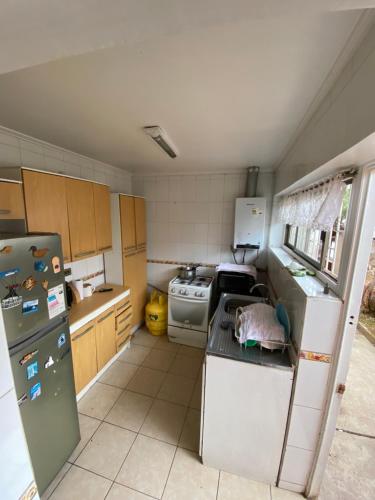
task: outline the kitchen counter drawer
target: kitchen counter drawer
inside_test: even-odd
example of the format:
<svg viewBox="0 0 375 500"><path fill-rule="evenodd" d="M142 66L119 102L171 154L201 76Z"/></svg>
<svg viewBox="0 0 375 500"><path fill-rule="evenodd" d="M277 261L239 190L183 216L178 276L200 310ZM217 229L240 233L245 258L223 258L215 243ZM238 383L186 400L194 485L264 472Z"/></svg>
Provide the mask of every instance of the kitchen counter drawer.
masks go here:
<svg viewBox="0 0 375 500"><path fill-rule="evenodd" d="M131 324L132 317L133 315L132 306L129 306L128 308L123 311L123 312L116 316L115 322L115 326L116 332L122 330L129 324Z"/></svg>
<svg viewBox="0 0 375 500"><path fill-rule="evenodd" d="M115 315L118 316L132 306L130 293L129 295L122 300L115 304Z"/></svg>
<svg viewBox="0 0 375 500"><path fill-rule="evenodd" d="M116 332L116 346L117 352L122 349L131 336L131 322L129 322L120 330Z"/></svg>

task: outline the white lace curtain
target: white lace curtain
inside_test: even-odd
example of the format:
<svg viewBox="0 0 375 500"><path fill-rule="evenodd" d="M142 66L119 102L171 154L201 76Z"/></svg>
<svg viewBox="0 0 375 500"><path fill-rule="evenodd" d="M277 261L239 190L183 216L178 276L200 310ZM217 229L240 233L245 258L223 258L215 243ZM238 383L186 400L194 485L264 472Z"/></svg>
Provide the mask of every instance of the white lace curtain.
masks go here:
<svg viewBox="0 0 375 500"><path fill-rule="evenodd" d="M324 184L298 192L288 196L282 197L279 208L279 221L283 223L298 226L305 226L323 231L331 231L334 223L340 213L345 188L345 184L338 175Z"/></svg>

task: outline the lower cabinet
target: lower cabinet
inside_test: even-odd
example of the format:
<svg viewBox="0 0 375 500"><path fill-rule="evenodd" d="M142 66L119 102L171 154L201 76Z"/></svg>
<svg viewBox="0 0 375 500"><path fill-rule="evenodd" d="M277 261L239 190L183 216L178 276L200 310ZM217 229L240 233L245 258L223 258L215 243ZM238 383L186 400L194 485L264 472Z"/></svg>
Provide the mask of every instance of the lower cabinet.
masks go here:
<svg viewBox="0 0 375 500"><path fill-rule="evenodd" d="M95 334L96 326L94 321L86 324L72 335L71 342L76 393L78 394L97 374L97 359L96 336Z"/></svg>
<svg viewBox="0 0 375 500"><path fill-rule="evenodd" d="M73 365L76 393L78 394L97 374L129 340L131 335L132 317L132 308L130 296L125 298L114 306L108 309L95 319L88 323L72 334L71 339Z"/></svg>
<svg viewBox="0 0 375 500"><path fill-rule="evenodd" d="M114 307L101 314L96 321L96 338L98 371L100 371L106 364L116 353L115 321L115 314Z"/></svg>
<svg viewBox="0 0 375 500"><path fill-rule="evenodd" d="M131 288L131 300L133 308L132 326L138 325L144 321L144 310L147 300L147 258L145 250L140 250L130 254L131 255L124 255L123 258L124 286Z"/></svg>

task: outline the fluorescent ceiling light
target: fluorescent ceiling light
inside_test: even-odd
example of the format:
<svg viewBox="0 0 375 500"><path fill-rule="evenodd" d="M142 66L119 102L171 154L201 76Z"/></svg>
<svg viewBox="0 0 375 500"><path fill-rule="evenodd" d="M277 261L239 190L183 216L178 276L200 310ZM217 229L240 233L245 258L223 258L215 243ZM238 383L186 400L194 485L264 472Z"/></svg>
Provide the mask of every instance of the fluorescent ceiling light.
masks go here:
<svg viewBox="0 0 375 500"><path fill-rule="evenodd" d="M172 158L176 158L178 155L177 149L169 138L166 133L161 127L157 126L147 126L143 128L143 129L147 135L149 135L168 155Z"/></svg>

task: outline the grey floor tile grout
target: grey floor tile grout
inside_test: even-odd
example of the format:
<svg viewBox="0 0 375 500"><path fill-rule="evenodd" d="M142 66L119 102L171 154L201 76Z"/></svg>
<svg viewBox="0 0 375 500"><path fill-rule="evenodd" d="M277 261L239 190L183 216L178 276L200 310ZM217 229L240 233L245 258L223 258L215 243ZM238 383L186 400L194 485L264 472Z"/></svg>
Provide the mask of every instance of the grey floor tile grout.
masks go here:
<svg viewBox="0 0 375 500"><path fill-rule="evenodd" d="M166 480L164 485L162 494L160 498L163 499L164 495L169 479L170 475L175 459L177 451L177 447L176 446L174 453L168 473Z"/></svg>
<svg viewBox="0 0 375 500"><path fill-rule="evenodd" d="M272 486L270 483L269 488L269 496L270 500L272 500Z"/></svg>
<svg viewBox="0 0 375 500"><path fill-rule="evenodd" d="M216 494L216 500L218 500L219 490L220 486L221 470L219 470L218 479Z"/></svg>
<svg viewBox="0 0 375 500"><path fill-rule="evenodd" d="M70 466L67 471L66 471L58 482L48 496L48 497L43 498L43 494L41 498L44 500L48 500L52 495L57 488L65 477L67 473L68 473L71 468L73 464L69 462L68 462Z"/></svg>

